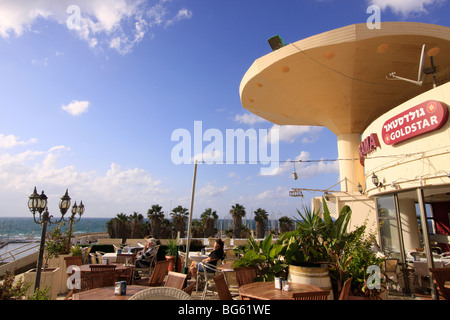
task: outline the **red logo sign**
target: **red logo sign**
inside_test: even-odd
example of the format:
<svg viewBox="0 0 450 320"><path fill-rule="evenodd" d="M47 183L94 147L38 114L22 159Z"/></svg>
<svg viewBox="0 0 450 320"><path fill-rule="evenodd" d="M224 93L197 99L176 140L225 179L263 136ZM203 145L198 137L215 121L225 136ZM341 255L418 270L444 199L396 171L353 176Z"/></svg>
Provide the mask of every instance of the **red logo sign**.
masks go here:
<svg viewBox="0 0 450 320"><path fill-rule="evenodd" d="M378 138L377 134L370 134L369 136L364 139L361 143L359 147L359 152L360 162L363 167L364 165L364 161L366 156L375 150L376 150L377 147L381 147Z"/></svg>
<svg viewBox="0 0 450 320"><path fill-rule="evenodd" d="M394 145L401 142L419 135L439 129L447 122L448 116L448 108L446 104L436 101L431 100L422 103L401 113L385 122L382 129L382 135L384 143L388 145Z"/></svg>

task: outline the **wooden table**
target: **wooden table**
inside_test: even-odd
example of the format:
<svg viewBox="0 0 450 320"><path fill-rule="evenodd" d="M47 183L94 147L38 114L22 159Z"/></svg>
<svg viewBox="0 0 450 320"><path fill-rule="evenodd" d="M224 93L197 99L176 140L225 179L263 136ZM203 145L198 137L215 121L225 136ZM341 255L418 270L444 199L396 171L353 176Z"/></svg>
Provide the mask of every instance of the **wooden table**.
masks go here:
<svg viewBox="0 0 450 320"><path fill-rule="evenodd" d="M306 284L292 283L288 283L292 289L289 291L284 291L279 289L275 289L275 282L254 282L252 283L243 285L239 287L239 293L241 300L244 298L248 298L258 300L292 300L292 294L295 292L305 292L318 291L323 290L318 287L313 285Z"/></svg>
<svg viewBox="0 0 450 320"><path fill-rule="evenodd" d="M74 293L73 300L127 300L131 298L135 294L143 290L151 288L147 286L133 285L127 285L126 290L126 295L115 295L115 286L112 286L97 288L90 290Z"/></svg>

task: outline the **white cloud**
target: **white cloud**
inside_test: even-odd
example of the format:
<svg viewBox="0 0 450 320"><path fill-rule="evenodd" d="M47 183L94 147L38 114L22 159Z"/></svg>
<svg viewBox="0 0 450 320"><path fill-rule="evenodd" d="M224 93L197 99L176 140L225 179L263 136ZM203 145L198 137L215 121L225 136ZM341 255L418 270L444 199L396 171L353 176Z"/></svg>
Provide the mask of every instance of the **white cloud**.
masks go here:
<svg viewBox="0 0 450 320"><path fill-rule="evenodd" d="M0 134L0 149L4 149L13 148L17 146L22 146L34 143L38 142L37 141L37 139L33 138L27 141L23 141L19 140L19 138L11 134L9 135Z"/></svg>
<svg viewBox="0 0 450 320"><path fill-rule="evenodd" d="M116 0L112 1L98 0L79 0L75 2L71 0L22 0L18 1L6 0L0 0L0 37L7 38L14 36L19 37L26 32L35 31L37 21L41 19L54 21L68 28L81 39L87 42L90 48L98 48L101 44L116 50L121 54L126 54L132 51L135 45L141 42L151 27L163 25L168 26L182 20L191 19L192 11L184 8L177 11L173 18L168 18L170 13L167 7L167 0L152 1L140 0Z"/></svg>
<svg viewBox="0 0 450 320"><path fill-rule="evenodd" d="M369 4L375 5L379 6L382 10L389 8L395 13L403 16L407 16L413 13L427 13L427 7L440 4L448 0L369 0Z"/></svg>
<svg viewBox="0 0 450 320"><path fill-rule="evenodd" d="M78 116L86 112L87 112L90 103L88 102L90 101L81 101L73 100L72 102L67 105L63 105L61 108L65 111L74 116Z"/></svg>
<svg viewBox="0 0 450 320"><path fill-rule="evenodd" d="M299 155L293 160L288 159L277 168L274 169L272 173L274 175L283 175L287 173L291 174L294 170L294 162L295 160L295 171L297 172L299 179L305 179L310 178L317 175L329 173L335 173L339 172L339 165L337 161L318 161L310 162L310 153L305 151L301 151Z"/></svg>
<svg viewBox="0 0 450 320"><path fill-rule="evenodd" d="M83 200L87 208L86 214L92 216L113 215L125 209L146 208L155 199L168 193L167 189L162 188L162 181L154 178L145 170L141 168L133 168L125 169L113 162L104 174L94 171L78 171L74 165L64 166L58 165L58 160L71 150L66 146L55 146L45 152L41 151L29 150L15 154L0 154L0 190L5 194L24 197L24 207L26 210L26 201L34 186L44 189L52 204L56 206L58 201L65 189L69 189L69 193L73 200ZM59 209L55 208L49 212L54 212ZM15 206L15 204L8 204L8 206Z"/></svg>
<svg viewBox="0 0 450 320"><path fill-rule="evenodd" d="M215 197L221 195L227 191L228 190L228 186L219 187L215 186L210 182L208 182L206 186L200 189L197 193L200 196Z"/></svg>
<svg viewBox="0 0 450 320"><path fill-rule="evenodd" d="M185 8L181 9L181 11L180 9L174 18L167 21L165 25L166 27L171 25L179 21L191 19L192 15L193 15L192 11L189 10Z"/></svg>
<svg viewBox="0 0 450 320"><path fill-rule="evenodd" d="M315 142L318 138L319 134L323 129L323 127L313 126L284 125L280 126L281 125L273 125L269 132L267 136L269 142L271 142L271 138L275 130L278 130L279 142L283 142L292 143L296 141L300 136L307 136L302 139L302 143L311 143Z"/></svg>
<svg viewBox="0 0 450 320"><path fill-rule="evenodd" d="M260 123L268 121L252 113L245 113L243 114L239 114L235 116L234 121L238 122L239 123L250 125L254 125L256 123Z"/></svg>

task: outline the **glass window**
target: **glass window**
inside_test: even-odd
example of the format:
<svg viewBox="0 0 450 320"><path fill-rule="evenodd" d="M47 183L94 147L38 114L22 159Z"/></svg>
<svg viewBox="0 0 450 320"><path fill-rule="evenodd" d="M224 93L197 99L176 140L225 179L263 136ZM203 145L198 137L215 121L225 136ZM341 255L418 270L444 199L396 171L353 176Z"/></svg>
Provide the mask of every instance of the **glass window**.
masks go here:
<svg viewBox="0 0 450 320"><path fill-rule="evenodd" d="M387 254L391 256L397 255L401 253L398 228L395 210L394 196L385 196L383 197L376 198L378 218L380 227L381 245L382 250Z"/></svg>
<svg viewBox="0 0 450 320"><path fill-rule="evenodd" d="M428 229L429 234L436 234L436 230L434 216L431 204L427 203L428 204L425 204L426 217L427 221ZM416 212L419 228L422 232L422 226L420 214L420 209L418 203L416 203Z"/></svg>

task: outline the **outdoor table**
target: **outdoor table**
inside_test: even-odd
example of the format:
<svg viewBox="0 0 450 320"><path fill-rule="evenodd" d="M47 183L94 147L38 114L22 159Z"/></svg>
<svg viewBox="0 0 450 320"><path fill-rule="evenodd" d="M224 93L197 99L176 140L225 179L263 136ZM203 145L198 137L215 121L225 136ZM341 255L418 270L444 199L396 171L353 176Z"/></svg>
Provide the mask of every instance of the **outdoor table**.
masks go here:
<svg viewBox="0 0 450 320"><path fill-rule="evenodd" d="M103 259L107 258L111 263L112 261L112 263L116 261L117 257L117 253L106 253L102 255L102 259Z"/></svg>
<svg viewBox="0 0 450 320"><path fill-rule="evenodd" d="M291 289L290 291L285 291L275 288L275 282L254 282L252 283L246 284L239 287L239 293L241 300L244 298L248 298L258 300L292 300L293 293L304 292L320 291L323 290L316 286L307 284L293 283L288 282L287 284L289 284Z"/></svg>
<svg viewBox="0 0 450 320"><path fill-rule="evenodd" d="M190 252L189 253L189 259L194 260L198 262L200 262L204 259L208 258L210 256L206 254L203 254L199 251L192 251ZM185 256L185 253L184 254Z"/></svg>
<svg viewBox="0 0 450 320"><path fill-rule="evenodd" d="M149 288L148 286L134 285L127 285L126 290L126 295L115 295L115 286L112 286L97 288L90 290L74 293L73 300L127 300L131 298L135 294L141 291Z"/></svg>

